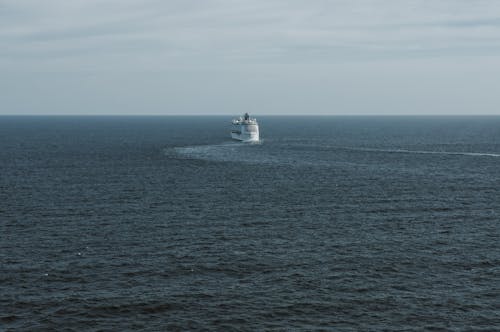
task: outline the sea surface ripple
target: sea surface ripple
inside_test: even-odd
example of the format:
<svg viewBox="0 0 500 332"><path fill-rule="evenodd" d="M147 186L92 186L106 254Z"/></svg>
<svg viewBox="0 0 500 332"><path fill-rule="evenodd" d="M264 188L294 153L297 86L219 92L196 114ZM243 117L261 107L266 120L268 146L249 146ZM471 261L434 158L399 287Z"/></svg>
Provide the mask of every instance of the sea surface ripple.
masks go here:
<svg viewBox="0 0 500 332"><path fill-rule="evenodd" d="M260 117L262 142L249 145L228 140L229 120L224 117L1 117L0 128L0 330L11 331L199 331L315 331L469 331L499 331L500 327L500 117Z"/></svg>

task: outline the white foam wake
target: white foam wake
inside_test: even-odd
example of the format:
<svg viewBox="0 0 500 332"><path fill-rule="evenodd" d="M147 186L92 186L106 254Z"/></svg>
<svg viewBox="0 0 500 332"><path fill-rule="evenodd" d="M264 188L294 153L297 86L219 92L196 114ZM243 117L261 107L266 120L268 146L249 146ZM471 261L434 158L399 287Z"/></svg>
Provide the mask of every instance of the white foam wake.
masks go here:
<svg viewBox="0 0 500 332"><path fill-rule="evenodd" d="M231 142L229 143L225 143L205 145L200 145L180 147L175 147L174 150L177 153L183 155L199 155L199 154L203 155L209 153L218 152L222 152L235 149L243 145L242 143Z"/></svg>
<svg viewBox="0 0 500 332"><path fill-rule="evenodd" d="M347 150L358 151L380 152L391 153L417 154L427 154L450 155L473 156L500 157L500 154L494 153L472 152L465 152L443 151L432 151L418 150L396 149L386 149L366 148L344 147L338 147L338 148Z"/></svg>
<svg viewBox="0 0 500 332"><path fill-rule="evenodd" d="M234 142L225 142L217 144L203 145L198 145L172 148L176 155L188 158L218 161L225 161L244 162L257 163L262 162L262 155L253 149L252 146L262 144L262 141L248 143Z"/></svg>

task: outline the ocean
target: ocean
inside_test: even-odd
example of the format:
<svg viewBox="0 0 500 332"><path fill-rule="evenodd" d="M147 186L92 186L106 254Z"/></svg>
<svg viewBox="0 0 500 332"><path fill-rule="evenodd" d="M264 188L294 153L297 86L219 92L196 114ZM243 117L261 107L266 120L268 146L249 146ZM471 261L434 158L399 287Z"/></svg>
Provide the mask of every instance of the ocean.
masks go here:
<svg viewBox="0 0 500 332"><path fill-rule="evenodd" d="M2 116L0 124L0 331L461 331L500 331L500 117L311 117L257 116L262 140L257 144L236 143L229 138L230 117L216 116L165 117L79 116Z"/></svg>

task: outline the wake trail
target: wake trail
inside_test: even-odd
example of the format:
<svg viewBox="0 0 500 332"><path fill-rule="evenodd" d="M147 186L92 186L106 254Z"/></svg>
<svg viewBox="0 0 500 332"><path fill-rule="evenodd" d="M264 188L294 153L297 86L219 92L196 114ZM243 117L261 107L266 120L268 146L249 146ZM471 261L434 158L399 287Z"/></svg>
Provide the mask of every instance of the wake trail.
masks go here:
<svg viewBox="0 0 500 332"><path fill-rule="evenodd" d="M446 155L455 155L464 156L487 157L500 157L500 154L493 153L471 152L463 152L441 151L431 151L417 150L395 149L386 149L366 148L344 147L338 147L336 148L341 149L355 151L379 152L390 153L416 154L423 154Z"/></svg>

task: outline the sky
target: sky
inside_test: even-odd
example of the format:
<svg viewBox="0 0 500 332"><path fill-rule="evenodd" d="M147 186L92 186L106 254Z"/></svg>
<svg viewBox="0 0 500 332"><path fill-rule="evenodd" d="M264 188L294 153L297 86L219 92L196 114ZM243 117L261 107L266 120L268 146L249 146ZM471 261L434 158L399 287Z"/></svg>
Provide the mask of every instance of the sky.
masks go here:
<svg viewBox="0 0 500 332"><path fill-rule="evenodd" d="M244 112L259 115L500 115L500 0L176 0L0 0L0 115L54 114L87 115L238 115Z"/></svg>

